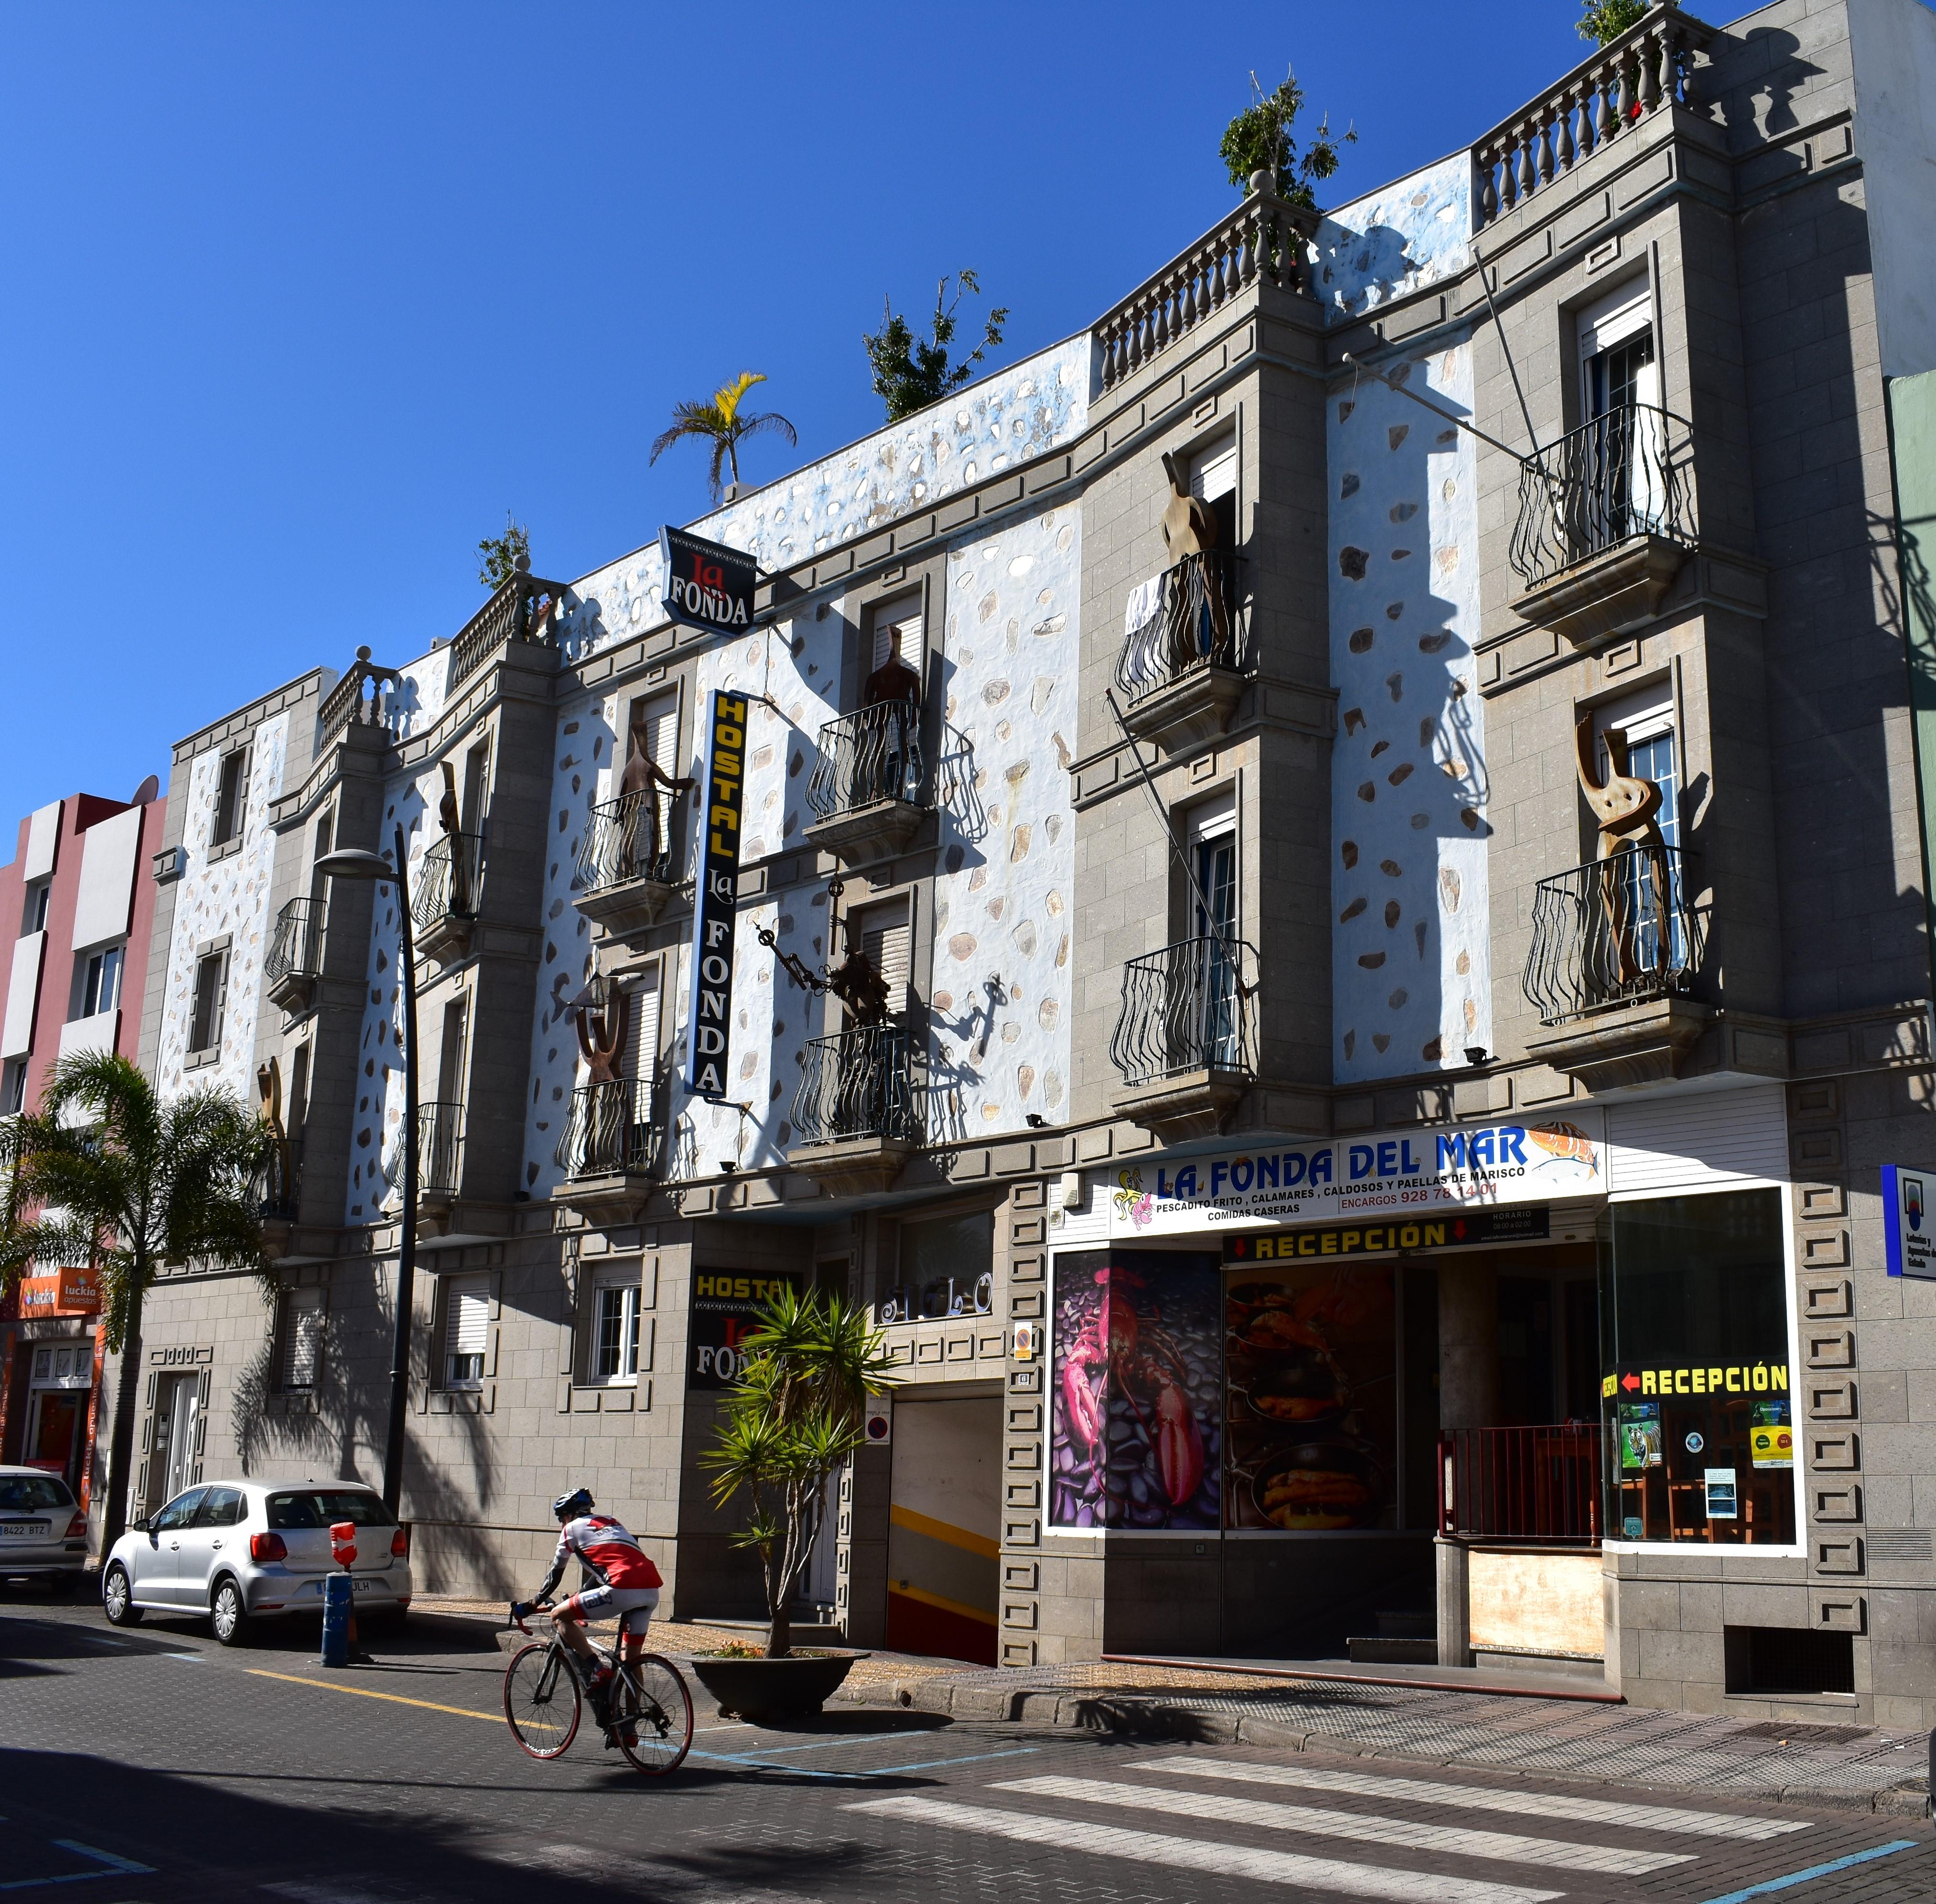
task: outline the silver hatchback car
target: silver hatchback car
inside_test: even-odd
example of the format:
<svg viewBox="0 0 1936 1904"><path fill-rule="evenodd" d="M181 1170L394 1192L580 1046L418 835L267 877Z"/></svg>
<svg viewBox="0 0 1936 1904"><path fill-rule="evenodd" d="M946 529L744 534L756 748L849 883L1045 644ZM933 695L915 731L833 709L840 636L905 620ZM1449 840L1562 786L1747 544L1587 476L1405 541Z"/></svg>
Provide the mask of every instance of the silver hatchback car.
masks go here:
<svg viewBox="0 0 1936 1904"><path fill-rule="evenodd" d="M31 1467L0 1466L0 1579L29 1576L50 1579L56 1586L67 1588L79 1579L86 1560L86 1521L67 1484L60 1477Z"/></svg>
<svg viewBox="0 0 1936 1904"><path fill-rule="evenodd" d="M343 1521L355 1524L354 1601L361 1618L393 1624L401 1623L413 1595L408 1533L373 1490L356 1482L234 1480L192 1487L130 1527L110 1551L102 1569L102 1604L107 1619L116 1627L137 1624L147 1611L205 1613L220 1643L238 1645L254 1620L295 1614L320 1615L324 1577L335 1570L329 1528Z"/></svg>

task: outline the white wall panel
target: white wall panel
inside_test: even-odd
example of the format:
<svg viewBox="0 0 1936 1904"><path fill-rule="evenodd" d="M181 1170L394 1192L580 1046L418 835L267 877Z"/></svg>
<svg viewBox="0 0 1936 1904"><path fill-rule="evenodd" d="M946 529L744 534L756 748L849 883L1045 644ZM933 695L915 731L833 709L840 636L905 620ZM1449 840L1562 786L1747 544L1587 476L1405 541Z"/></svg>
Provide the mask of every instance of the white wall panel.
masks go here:
<svg viewBox="0 0 1936 1904"><path fill-rule="evenodd" d="M23 880L29 882L47 876L54 870L59 837L61 803L56 801L36 810L30 818L28 839L22 873Z"/></svg>
<svg viewBox="0 0 1936 1904"><path fill-rule="evenodd" d="M1786 1181L1788 1176L1783 1091L1780 1085L1770 1085L1724 1092L1702 1093L1608 1109L1608 1118L1612 1196L1616 1201L1686 1190L1708 1190L1749 1181Z"/></svg>
<svg viewBox="0 0 1936 1904"><path fill-rule="evenodd" d="M62 1027L58 1055L63 1059L77 1055L113 1052L121 1016L118 1008L87 1018L70 1020Z"/></svg>
<svg viewBox="0 0 1936 1904"><path fill-rule="evenodd" d="M13 1058L24 1055L31 1049L34 1021L47 934L43 931L22 937L15 941L8 991L3 1035L0 1035L0 1058Z"/></svg>
<svg viewBox="0 0 1936 1904"><path fill-rule="evenodd" d="M124 937L129 927L144 808L132 807L90 828L83 837L82 869L72 939L74 949L80 952Z"/></svg>

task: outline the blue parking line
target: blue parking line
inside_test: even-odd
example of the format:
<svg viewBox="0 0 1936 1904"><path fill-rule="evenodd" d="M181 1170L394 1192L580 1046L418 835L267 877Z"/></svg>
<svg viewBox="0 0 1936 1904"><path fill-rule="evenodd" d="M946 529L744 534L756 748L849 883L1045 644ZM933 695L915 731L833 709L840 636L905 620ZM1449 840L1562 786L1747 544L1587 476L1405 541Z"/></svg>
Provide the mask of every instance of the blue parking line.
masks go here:
<svg viewBox="0 0 1936 1904"><path fill-rule="evenodd" d="M72 1840L53 1840L54 1846L98 1861L103 1868L30 1879L18 1879L0 1883L0 1892L20 1890L101 1878L109 1875L151 1875L156 1869Z"/></svg>
<svg viewBox="0 0 1936 1904"><path fill-rule="evenodd" d="M966 1755L904 1765L870 1769L864 1775L878 1776L1020 1755L1030 1755L1042 1748L1024 1748L995 1752Z"/></svg>
<svg viewBox="0 0 1936 1904"><path fill-rule="evenodd" d="M1708 1899L1704 1904L1744 1904L1743 1901L1780 1890L1916 1847L1921 1841L1900 1840L1826 1863Z"/></svg>

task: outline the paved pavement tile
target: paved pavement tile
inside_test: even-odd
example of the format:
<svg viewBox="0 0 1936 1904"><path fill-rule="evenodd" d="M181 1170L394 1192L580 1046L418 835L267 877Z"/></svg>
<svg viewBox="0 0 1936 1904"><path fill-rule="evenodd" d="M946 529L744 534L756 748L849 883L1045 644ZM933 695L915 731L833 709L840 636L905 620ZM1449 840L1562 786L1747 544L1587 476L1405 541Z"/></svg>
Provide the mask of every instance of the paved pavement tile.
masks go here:
<svg viewBox="0 0 1936 1904"><path fill-rule="evenodd" d="M1925 1904L1936 1893L1936 1845L1920 1821L1733 1797L1715 1786L1669 1791L1578 1775L1368 1755L1314 1739L1303 1751L1233 1742L1185 1744L887 1706L848 1706L782 1733L726 1721L701 1697L695 1754L670 1778L649 1781L582 1739L562 1760L540 1764L518 1754L497 1712L503 1665L487 1621L429 1618L366 1663L330 1674L313 1661L313 1633L266 1629L247 1648L219 1649L199 1623L159 1618L116 1633L90 1606L34 1606L0 1602L0 1826L8 1895L81 1904L437 1904L563 1896L639 1904L1236 1904L1239 1899L1444 1900L1444 1904L1704 1903L1748 1893L1810 1904ZM1522 1703L1523 1739L1582 1749L1594 1735ZM1441 1739L1498 1731L1508 1701L1433 1716ZM1324 1707L1399 1729L1409 1691L1388 1703ZM1662 1715L1662 1748L1706 1739L1705 1722ZM1605 1744L1648 1734L1620 1708ZM1841 1867L1775 1892L1753 1890L1830 1863Z"/></svg>

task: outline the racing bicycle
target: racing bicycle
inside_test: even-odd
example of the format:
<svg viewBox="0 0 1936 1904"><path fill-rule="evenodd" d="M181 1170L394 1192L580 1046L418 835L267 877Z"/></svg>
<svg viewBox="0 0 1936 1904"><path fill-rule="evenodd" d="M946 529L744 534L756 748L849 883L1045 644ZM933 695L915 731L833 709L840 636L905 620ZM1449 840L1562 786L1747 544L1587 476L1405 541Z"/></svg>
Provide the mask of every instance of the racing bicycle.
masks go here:
<svg viewBox="0 0 1936 1904"><path fill-rule="evenodd" d="M636 1769L649 1776L668 1774L683 1760L691 1745L694 1724L690 1691L676 1666L662 1656L644 1652L628 1660L624 1657L630 1615L619 1621L618 1642L604 1657L613 1671L607 1685L609 1719L605 1733ZM519 1748L534 1758L547 1761L561 1757L576 1739L588 1694L576 1656L555 1633L549 1639L534 1638L511 1656L504 1682L504 1708L507 1724ZM531 1633L514 1603L510 1622L528 1636Z"/></svg>

